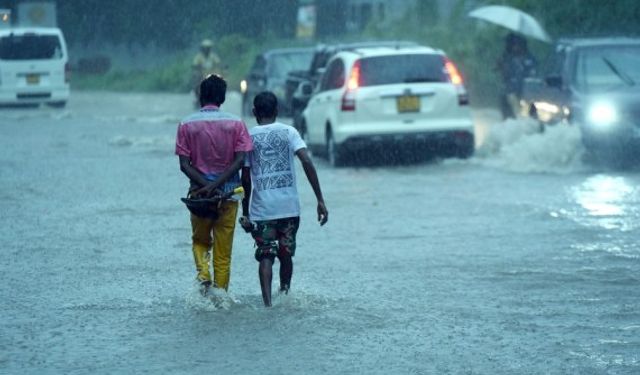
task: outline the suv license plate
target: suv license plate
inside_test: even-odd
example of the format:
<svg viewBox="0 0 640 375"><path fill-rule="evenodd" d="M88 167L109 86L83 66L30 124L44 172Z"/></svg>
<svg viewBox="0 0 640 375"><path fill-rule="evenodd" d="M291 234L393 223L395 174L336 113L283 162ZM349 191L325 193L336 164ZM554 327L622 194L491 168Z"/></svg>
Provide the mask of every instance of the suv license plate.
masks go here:
<svg viewBox="0 0 640 375"><path fill-rule="evenodd" d="M29 84L38 84L40 81L40 76L37 74L28 74L26 77L26 82Z"/></svg>
<svg viewBox="0 0 640 375"><path fill-rule="evenodd" d="M414 112L420 112L420 97L413 95L405 95L403 96L397 97L397 109L399 113Z"/></svg>

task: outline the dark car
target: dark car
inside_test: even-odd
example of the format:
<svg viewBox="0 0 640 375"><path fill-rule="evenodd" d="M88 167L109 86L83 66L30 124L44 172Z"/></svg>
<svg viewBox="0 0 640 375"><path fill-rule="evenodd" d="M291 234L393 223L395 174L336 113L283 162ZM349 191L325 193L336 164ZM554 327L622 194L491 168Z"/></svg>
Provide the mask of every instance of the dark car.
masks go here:
<svg viewBox="0 0 640 375"><path fill-rule="evenodd" d="M267 90L272 91L277 97L279 101L279 113L285 116L290 114L290 109L285 100L285 81L288 73L293 70L298 70L307 68L311 62L314 50L310 47L308 48L288 48L268 50L262 53L256 57L248 75L241 83L241 91L243 95L243 114L250 114L252 106L252 101L257 93Z"/></svg>
<svg viewBox="0 0 640 375"><path fill-rule="evenodd" d="M417 46L416 42L404 41L373 41L369 42L364 42L328 45L320 45L316 47L309 65L302 70L294 70L289 73L286 80L285 99L287 107L291 109L291 113L294 122L294 126L299 129L301 117L301 115L312 95L314 89L324 71L329 60L337 53L343 51L354 50L360 48L383 47L395 47L400 48L404 47Z"/></svg>
<svg viewBox="0 0 640 375"><path fill-rule="evenodd" d="M546 65L543 78L529 79L525 82L522 104L526 113L544 125L560 123L572 124L580 127L583 142L588 151L605 156L618 157L635 156L640 146L640 58L640 39L620 38L591 38L589 39L563 39L558 42Z"/></svg>

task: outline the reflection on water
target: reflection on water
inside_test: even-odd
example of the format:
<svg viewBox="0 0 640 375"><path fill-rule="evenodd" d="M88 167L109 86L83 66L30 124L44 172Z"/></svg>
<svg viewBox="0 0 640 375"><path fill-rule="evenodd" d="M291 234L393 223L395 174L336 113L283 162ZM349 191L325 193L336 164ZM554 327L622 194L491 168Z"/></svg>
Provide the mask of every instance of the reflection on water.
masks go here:
<svg viewBox="0 0 640 375"><path fill-rule="evenodd" d="M628 231L638 227L639 212L637 207L638 201L638 189L630 184L627 178L618 176L596 175L588 178L581 184L572 188L571 195L572 200L579 204L584 211L577 214L578 221L608 229L618 229L624 231Z"/></svg>

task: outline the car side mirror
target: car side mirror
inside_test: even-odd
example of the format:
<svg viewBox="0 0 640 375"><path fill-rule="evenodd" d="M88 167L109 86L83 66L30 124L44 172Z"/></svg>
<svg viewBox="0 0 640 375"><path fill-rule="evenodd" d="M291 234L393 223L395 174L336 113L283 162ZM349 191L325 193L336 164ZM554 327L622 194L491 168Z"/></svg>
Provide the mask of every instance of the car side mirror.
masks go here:
<svg viewBox="0 0 640 375"><path fill-rule="evenodd" d="M550 87L559 89L562 88L562 78L559 76L546 76L545 81L546 85Z"/></svg>
<svg viewBox="0 0 640 375"><path fill-rule="evenodd" d="M295 91L293 95L294 98L306 100L308 98L313 95L314 87L313 83L308 81L302 81L298 86Z"/></svg>

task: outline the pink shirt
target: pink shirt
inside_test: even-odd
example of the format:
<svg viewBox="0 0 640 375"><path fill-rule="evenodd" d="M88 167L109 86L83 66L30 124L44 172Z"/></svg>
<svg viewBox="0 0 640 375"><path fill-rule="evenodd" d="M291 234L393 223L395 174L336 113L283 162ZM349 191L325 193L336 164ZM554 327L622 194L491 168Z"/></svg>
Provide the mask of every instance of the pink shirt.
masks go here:
<svg viewBox="0 0 640 375"><path fill-rule="evenodd" d="M245 124L239 117L220 111L218 107L211 105L203 107L199 112L193 114L182 121L178 127L175 154L190 158L192 165L199 171L205 175L216 175L221 173L232 164L235 152L250 152L253 148L252 141Z"/></svg>

